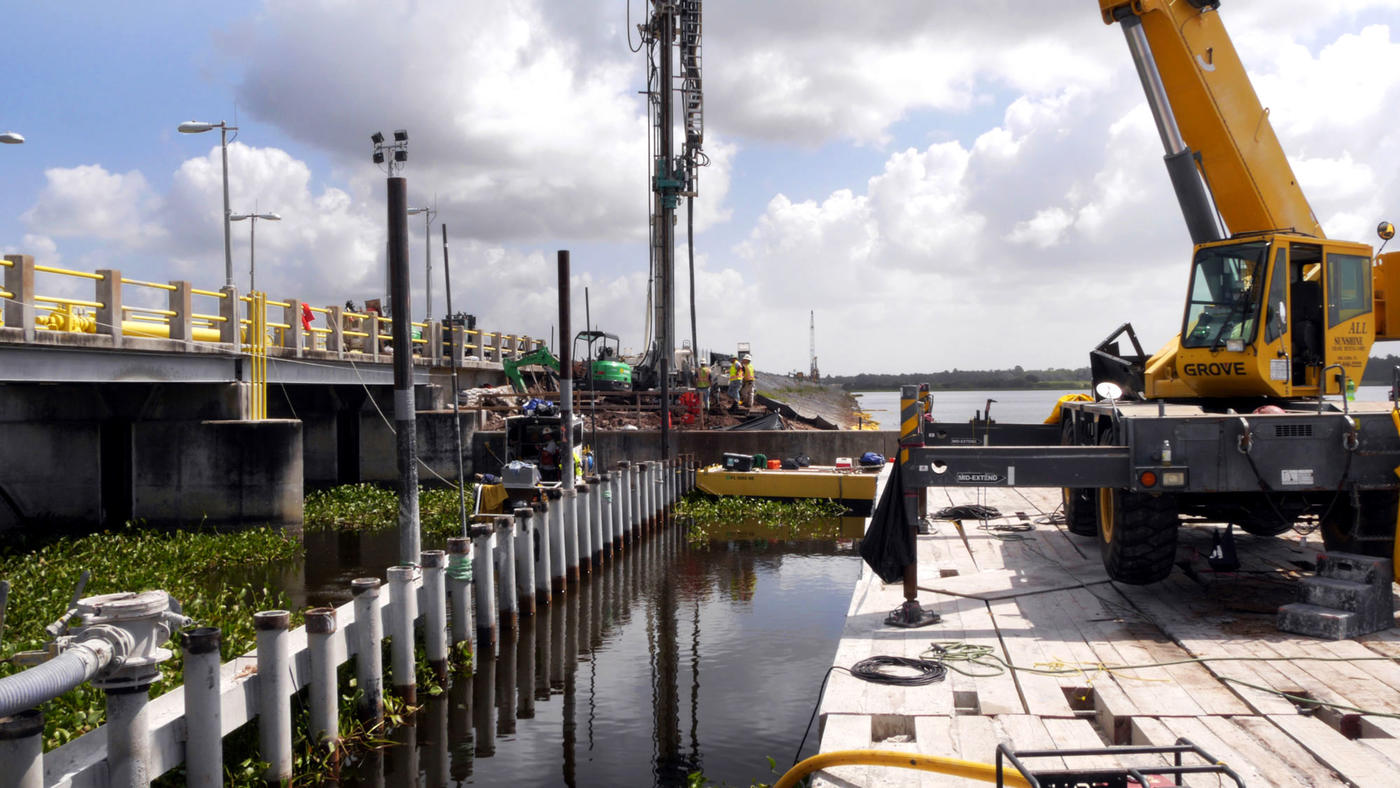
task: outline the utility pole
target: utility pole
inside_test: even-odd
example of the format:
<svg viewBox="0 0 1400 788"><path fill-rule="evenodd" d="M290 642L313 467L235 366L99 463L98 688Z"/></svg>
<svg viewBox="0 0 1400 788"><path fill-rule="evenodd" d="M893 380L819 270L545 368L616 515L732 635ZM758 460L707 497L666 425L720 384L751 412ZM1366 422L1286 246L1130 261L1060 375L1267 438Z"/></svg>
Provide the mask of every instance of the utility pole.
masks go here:
<svg viewBox="0 0 1400 788"><path fill-rule="evenodd" d="M416 446L416 414L414 400L412 358L409 255L408 244L406 178L393 174L406 163L407 131L395 130L393 143L386 143L383 134L376 132L371 139L375 146L373 160L377 164L387 164L387 242L392 328L394 392L394 421L399 477L398 516L400 563L417 566L421 553Z"/></svg>

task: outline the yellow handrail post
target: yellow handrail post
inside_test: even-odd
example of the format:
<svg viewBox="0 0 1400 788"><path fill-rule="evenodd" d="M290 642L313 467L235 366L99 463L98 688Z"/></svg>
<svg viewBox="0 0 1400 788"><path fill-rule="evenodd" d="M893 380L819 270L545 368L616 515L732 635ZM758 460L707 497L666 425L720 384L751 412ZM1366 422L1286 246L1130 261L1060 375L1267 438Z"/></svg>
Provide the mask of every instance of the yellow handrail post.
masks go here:
<svg viewBox="0 0 1400 788"><path fill-rule="evenodd" d="M111 269L101 269L95 272L100 277L95 284L95 301L101 304L96 311L96 333L110 335L112 339L112 346L119 349L122 345L123 333L122 287L120 271Z"/></svg>
<svg viewBox="0 0 1400 788"><path fill-rule="evenodd" d="M177 341L184 341L187 351L192 346L193 336L192 297L192 287L190 281L170 281L174 289L168 291L168 309L176 314L169 318L169 339Z"/></svg>
<svg viewBox="0 0 1400 788"><path fill-rule="evenodd" d="M266 419L267 394L266 375L267 327L267 299L264 293L256 291L250 294L248 339L244 346L250 360L250 370L249 419L254 420Z"/></svg>
<svg viewBox="0 0 1400 788"><path fill-rule="evenodd" d="M32 342L35 336L34 277L35 270L33 256L14 253L3 258L12 264L5 269L4 282L4 289L13 295L4 303L4 326L12 328L18 328L22 331L23 341Z"/></svg>

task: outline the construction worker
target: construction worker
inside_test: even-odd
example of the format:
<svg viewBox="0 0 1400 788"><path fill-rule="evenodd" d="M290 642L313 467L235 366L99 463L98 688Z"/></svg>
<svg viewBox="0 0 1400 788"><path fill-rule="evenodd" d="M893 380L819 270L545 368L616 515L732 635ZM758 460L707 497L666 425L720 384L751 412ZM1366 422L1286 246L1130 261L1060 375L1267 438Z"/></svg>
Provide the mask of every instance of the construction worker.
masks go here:
<svg viewBox="0 0 1400 788"><path fill-rule="evenodd" d="M728 393L729 397L737 402L739 398L742 379L742 369L739 359L736 357L731 360L728 370Z"/></svg>
<svg viewBox="0 0 1400 788"><path fill-rule="evenodd" d="M709 367L701 365L698 372L696 382L696 387L700 395L702 407L708 409L710 398L711 372Z"/></svg>
<svg viewBox="0 0 1400 788"><path fill-rule="evenodd" d="M754 393L755 375L750 356L746 354L742 357L741 364L741 372L742 380L741 399L745 408L752 408L754 404Z"/></svg>
<svg viewBox="0 0 1400 788"><path fill-rule="evenodd" d="M710 367L710 375L711 383L710 396L715 405L718 406L718 397L721 390L727 382L727 378L720 363L714 362Z"/></svg>

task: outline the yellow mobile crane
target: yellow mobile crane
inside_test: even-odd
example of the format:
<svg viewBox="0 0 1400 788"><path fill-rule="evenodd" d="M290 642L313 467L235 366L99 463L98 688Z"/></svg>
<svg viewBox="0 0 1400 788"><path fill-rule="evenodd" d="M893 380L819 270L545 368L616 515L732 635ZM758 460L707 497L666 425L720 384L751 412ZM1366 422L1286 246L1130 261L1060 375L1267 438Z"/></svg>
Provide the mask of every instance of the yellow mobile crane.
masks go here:
<svg viewBox="0 0 1400 788"><path fill-rule="evenodd" d="M1327 239L1299 185L1219 16L1219 1L1099 0L1104 22L1122 26L1165 148L1167 168L1196 248L1182 332L1143 365L1143 380L1123 379L1125 391L1147 398L1296 397L1340 392L1340 379L1359 380L1374 339L1400 339L1400 313L1387 322L1386 276L1397 277L1400 253L1376 260L1369 245ZM1336 365L1342 374L1324 380L1323 369Z"/></svg>
<svg viewBox="0 0 1400 788"><path fill-rule="evenodd" d="M1181 333L1153 355L1144 353L1130 324L1124 324L1090 353L1097 402L1063 403L1057 425L1001 425L979 415L970 425L947 425L912 418L924 400L918 387L906 387L901 463L907 485L918 486L1061 486L1070 531L1098 538L1110 577L1134 584L1164 579L1176 560L1177 528L1181 514L1235 524L1256 535L1281 534L1302 517L1318 517L1328 549L1391 557L1395 548L1400 416L1389 403L1347 403L1346 388L1360 377L1375 339L1400 339L1400 252L1377 256L1370 245L1326 238L1301 190L1218 13L1219 0L1099 0L1102 19L1122 28L1166 152L1165 163L1194 245ZM1387 241L1395 231L1383 222L1378 233Z"/></svg>

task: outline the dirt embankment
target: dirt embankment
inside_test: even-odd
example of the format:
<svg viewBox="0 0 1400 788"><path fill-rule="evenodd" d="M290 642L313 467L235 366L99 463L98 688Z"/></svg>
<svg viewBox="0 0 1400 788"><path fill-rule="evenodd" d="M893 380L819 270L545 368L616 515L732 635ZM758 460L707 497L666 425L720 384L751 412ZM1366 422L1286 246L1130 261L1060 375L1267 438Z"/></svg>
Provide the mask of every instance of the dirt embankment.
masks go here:
<svg viewBox="0 0 1400 788"><path fill-rule="evenodd" d="M818 383L760 371L756 373L756 390L761 395L789 406L800 415L809 419L823 419L841 429L848 429L858 425L856 398L839 386Z"/></svg>

